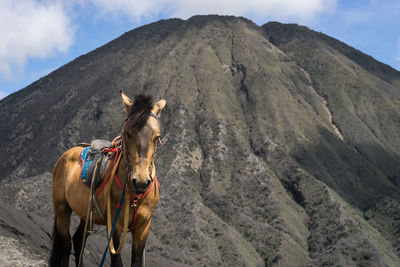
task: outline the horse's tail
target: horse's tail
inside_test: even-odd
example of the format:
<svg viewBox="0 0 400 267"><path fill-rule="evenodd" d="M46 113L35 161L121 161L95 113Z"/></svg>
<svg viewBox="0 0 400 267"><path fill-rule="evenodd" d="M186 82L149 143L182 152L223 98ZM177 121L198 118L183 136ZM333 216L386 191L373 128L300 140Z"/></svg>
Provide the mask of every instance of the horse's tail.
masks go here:
<svg viewBox="0 0 400 267"><path fill-rule="evenodd" d="M57 232L56 227L56 216L54 216L53 230L51 238L51 240L54 240L54 238Z"/></svg>
<svg viewBox="0 0 400 267"><path fill-rule="evenodd" d="M57 218L55 215L52 237L51 236L52 242L52 244L49 257L48 260L48 265L51 266L63 266L67 267L69 264L68 265L69 256L71 252L71 244L70 240L66 240L61 236L57 230Z"/></svg>
<svg viewBox="0 0 400 267"><path fill-rule="evenodd" d="M50 253L48 259L48 265L51 266L55 266L56 262L56 259L59 253L57 247L59 247L57 243L57 239L60 239L56 236L58 235L56 227L56 216L54 216L53 233L52 231L51 241L52 243Z"/></svg>

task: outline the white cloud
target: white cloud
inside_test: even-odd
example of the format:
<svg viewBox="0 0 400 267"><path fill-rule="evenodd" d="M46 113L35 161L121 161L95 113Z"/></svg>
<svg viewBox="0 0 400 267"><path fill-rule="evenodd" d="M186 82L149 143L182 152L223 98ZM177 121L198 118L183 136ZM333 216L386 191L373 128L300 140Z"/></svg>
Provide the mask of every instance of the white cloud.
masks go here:
<svg viewBox="0 0 400 267"><path fill-rule="evenodd" d="M254 16L258 17L280 19L293 18L302 21L310 20L321 13L328 12L335 10L337 0L250 0L248 1L240 0L148 0L144 1L140 0L91 0L93 4L102 10L102 12L112 14L123 13L130 16L133 20L139 20L161 14L177 17L185 19L197 14L214 14L244 16Z"/></svg>
<svg viewBox="0 0 400 267"><path fill-rule="evenodd" d="M0 0L0 78L12 78L16 72L22 71L28 58L47 58L61 52L66 52L73 43L75 28L70 20L78 24L81 16L92 16L94 11L98 19L130 18L138 24L152 20L156 20L160 17L177 17L185 19L197 14L214 14L244 16L262 23L272 19L279 20L291 19L300 22L308 21L319 15L334 11L336 7L337 0L251 0L247 1L241 0L190 0Z"/></svg>
<svg viewBox="0 0 400 267"><path fill-rule="evenodd" d="M58 52L65 52L72 45L74 33L74 29L60 2L54 1L20 0L16 1L10 0L0 0L0 8L1 12L0 19L0 27L1 31L0 38L0 77L7 78L12 78L15 71L22 70L28 58L46 58Z"/></svg>

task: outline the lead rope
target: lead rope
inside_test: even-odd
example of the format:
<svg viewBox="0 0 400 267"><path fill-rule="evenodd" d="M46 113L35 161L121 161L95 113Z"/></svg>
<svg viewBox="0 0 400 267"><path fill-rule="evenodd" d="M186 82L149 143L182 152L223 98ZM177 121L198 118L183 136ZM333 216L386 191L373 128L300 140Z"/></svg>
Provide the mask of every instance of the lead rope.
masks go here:
<svg viewBox="0 0 400 267"><path fill-rule="evenodd" d="M120 211L125 201L124 214L123 232L122 237L120 243L117 250L115 250L112 238L112 234L110 230L109 234L110 238L110 245L109 243L110 250L112 254L118 254L121 252L125 242L127 234L129 221L129 205L128 205L130 197L129 194L125 194L124 201L119 203L118 211L119 210ZM107 215L107 226L111 224L111 214L109 218ZM127 184L128 178L128 174L125 182L123 191L126 191ZM123 198L122 194L121 196L121 200ZM109 227L107 227L108 231L109 231Z"/></svg>
<svg viewBox="0 0 400 267"><path fill-rule="evenodd" d="M108 236L110 240L109 244L110 252L113 254L118 254L121 252L126 239L128 227L129 227L129 205L127 204L130 198L130 194L126 194L124 200L125 203L124 212L123 231L122 238L119 245L117 250L115 250L111 232L112 227L110 230L111 224L111 200L110 195L111 191L111 187L110 185L107 196L107 230ZM129 162L126 160L125 164L126 164L128 168L128 172L123 189L124 192L126 190L128 179L129 181L130 166ZM118 208L118 214L124 203L120 201ZM111 186L114 178L115 177L111 177L110 182ZM118 162L122 154L122 151L121 153ZM121 194L121 201L122 199L123 198Z"/></svg>
<svg viewBox="0 0 400 267"><path fill-rule="evenodd" d="M112 236L114 232L121 208L123 204L124 200L126 185L126 181L121 195L121 197L119 203L119 207L117 210L112 226L108 240L107 245L103 254L102 260L101 261L99 267L102 267L105 261L107 253L110 248L109 245L112 244ZM121 242L120 248L122 249L123 242L122 244Z"/></svg>
<svg viewBox="0 0 400 267"><path fill-rule="evenodd" d="M113 232L114 232L116 223L119 215L120 209L121 208L117 209L116 216L113 223L112 229L109 229L108 221L110 220L111 212L109 209L109 206L107 206L107 232L108 242L102 257L99 267L103 266L103 265L105 261L109 246L110 242L111 241ZM115 173L120 161L122 153L121 152L118 156L117 160L114 165L110 176L110 181L109 179L107 190L108 201L108 205L110 201L110 194L113 180L114 180ZM122 205L122 202L124 198L125 192L125 185L124 187L121 196L119 204ZM117 158L117 153L116 156Z"/></svg>
<svg viewBox="0 0 400 267"><path fill-rule="evenodd" d="M114 180L116 168L115 166L118 166L122 153L121 153L118 158L117 162L113 169L107 190L107 232L108 242L101 261L100 267L104 264L108 249L110 249L111 254L119 254L121 251L125 242L127 234L129 217L129 205L127 205L130 197L129 194L125 194L127 186L127 183L129 179L129 172L128 172L123 189L120 200L114 220L111 226L111 189L113 180ZM119 246L117 250L115 250L112 238L121 209L124 204L125 201L124 215L123 234Z"/></svg>
<svg viewBox="0 0 400 267"><path fill-rule="evenodd" d="M86 242L86 235L88 231L88 221L90 221L90 226L92 231L93 227L93 224L92 219L93 221L92 210L93 192L95 178L99 164L100 161L98 161L95 166L95 168L92 176L91 187L91 192L89 198L87 212L83 234L83 238L81 246L81 249L79 257L78 266L79 267L81 266L82 262L83 255Z"/></svg>

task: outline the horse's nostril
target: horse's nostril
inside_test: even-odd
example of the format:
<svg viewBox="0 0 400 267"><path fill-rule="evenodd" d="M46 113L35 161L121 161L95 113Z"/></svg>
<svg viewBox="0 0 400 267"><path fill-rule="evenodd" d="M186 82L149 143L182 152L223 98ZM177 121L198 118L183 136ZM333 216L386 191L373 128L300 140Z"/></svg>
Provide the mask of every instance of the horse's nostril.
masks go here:
<svg viewBox="0 0 400 267"><path fill-rule="evenodd" d="M150 179L146 179L146 180L141 182L136 179L132 178L131 181L132 181L132 185L136 188L144 188L148 187L151 183L152 181Z"/></svg>

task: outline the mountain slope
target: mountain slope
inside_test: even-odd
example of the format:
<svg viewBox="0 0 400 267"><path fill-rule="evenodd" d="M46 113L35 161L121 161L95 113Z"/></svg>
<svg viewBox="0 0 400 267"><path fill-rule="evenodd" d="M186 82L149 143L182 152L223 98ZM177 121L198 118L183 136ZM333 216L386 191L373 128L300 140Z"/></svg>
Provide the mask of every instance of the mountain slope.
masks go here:
<svg viewBox="0 0 400 267"><path fill-rule="evenodd" d="M333 39L306 29L292 25L282 25L274 23L270 23L263 26L268 38L301 66L310 76L310 80L318 93L327 101L327 105L333 114L333 121L343 135L346 143L355 149L358 153L383 172L387 179L396 185L400 185L400 143L398 139L398 133L400 129L400 111L399 106L400 92L399 88L392 85L393 77L400 81L400 74L393 70L387 71L388 66L374 62L370 62L370 58L351 48L347 47ZM369 72L376 69L373 76Z"/></svg>
<svg viewBox="0 0 400 267"><path fill-rule="evenodd" d="M24 188L38 177L50 177L48 173L59 155L74 144L96 138L111 139L119 133L125 113L117 90L122 89L130 96L143 92L168 101L162 116L164 146L157 159L157 171L161 185L161 199L154 216L147 252L149 264L160 265L254 266L361 265L400 266L398 237L399 184L400 162L398 133L400 122L400 89L397 84L399 73L329 37L298 26L270 23L260 27L243 18L212 16L197 16L185 21L176 19L157 22L134 30L90 53L79 58L0 102L0 122L4 127L1 133L0 143L10 154L0 154L1 163L3 202L16 203L17 192L31 192ZM32 194L33 199L42 201L42 207L51 211L50 184L44 182L39 194ZM22 199L17 206L30 212L41 212ZM95 265L97 252L103 245L92 245L90 262Z"/></svg>
<svg viewBox="0 0 400 267"><path fill-rule="evenodd" d="M378 187L375 183L377 175L390 182L398 188L400 179L400 155L399 151L400 111L399 101L400 97L400 73L383 64L375 61L370 57L332 38L296 25L283 25L279 23L268 23L263 26L269 40L279 47L309 73L310 78L320 95L325 98L330 109L335 114L333 119L345 137L346 142L355 149L359 157L363 158L361 166L356 170L358 175L352 175L344 178L353 185L348 185L350 195L358 197L355 193L354 186L359 187L361 182L356 182L352 178L358 176L365 181L372 169L377 169L382 174L372 175L366 189L375 187L372 198L368 198L363 194L356 205L364 210L368 210L366 218L371 219L371 224L375 225L393 244L398 255L400 251L399 241L400 235L397 230L400 225L400 221L398 217L399 205L397 190L393 191ZM325 168L327 164L323 163L324 159L306 162L303 157L300 161L305 165L315 170L316 161ZM333 177L337 181L342 180L344 175L336 170ZM366 160L371 167L366 169Z"/></svg>

